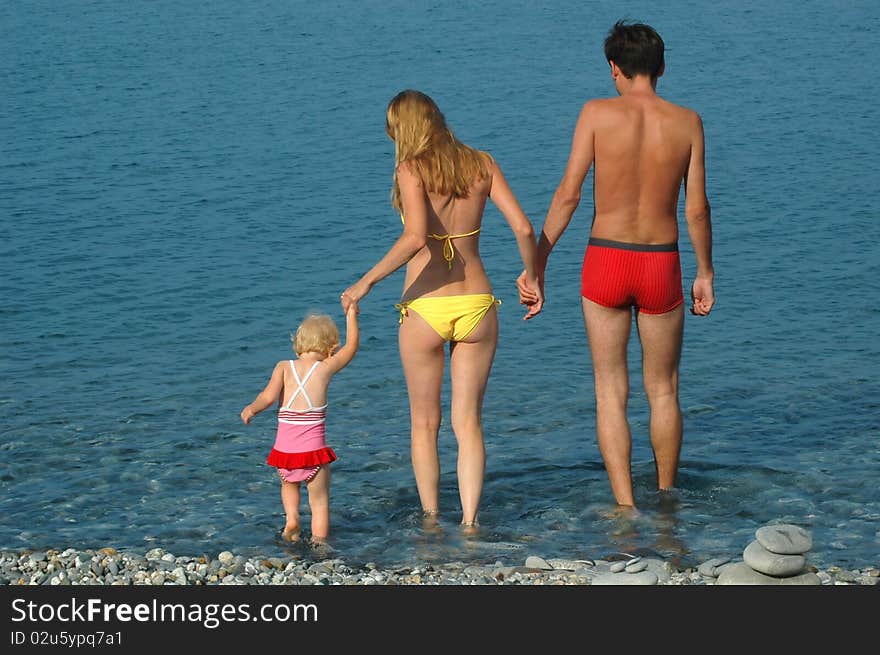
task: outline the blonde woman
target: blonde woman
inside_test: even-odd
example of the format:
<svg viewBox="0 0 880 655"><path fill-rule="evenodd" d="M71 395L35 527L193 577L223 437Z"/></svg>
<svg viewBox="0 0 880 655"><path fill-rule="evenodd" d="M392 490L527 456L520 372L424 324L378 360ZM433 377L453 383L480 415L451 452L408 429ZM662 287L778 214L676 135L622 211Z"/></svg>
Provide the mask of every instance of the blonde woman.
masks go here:
<svg viewBox="0 0 880 655"><path fill-rule="evenodd" d="M399 311L399 348L410 401L412 462L422 509L426 517L439 513L439 481L438 432L441 421L441 388L448 342L451 377L451 420L458 446L457 473L464 526L476 527L484 475L485 457L481 419L482 402L498 339L497 301L481 261L478 247L483 213L487 198L493 201L512 229L525 270L526 283L539 298L528 307L527 318L540 312L543 299L536 273L536 240L534 231L493 157L457 140L434 101L420 91L406 90L392 98L386 112L386 132L395 143L395 166L391 203L401 216L404 230L382 259L341 295L343 309L361 300L375 284L406 264L406 273Z"/></svg>

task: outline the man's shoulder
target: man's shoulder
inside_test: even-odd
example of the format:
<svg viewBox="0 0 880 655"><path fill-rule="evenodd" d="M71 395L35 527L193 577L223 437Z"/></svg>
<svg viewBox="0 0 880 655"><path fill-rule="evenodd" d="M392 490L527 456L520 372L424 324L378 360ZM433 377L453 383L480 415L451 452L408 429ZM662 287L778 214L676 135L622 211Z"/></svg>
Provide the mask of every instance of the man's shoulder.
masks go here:
<svg viewBox="0 0 880 655"><path fill-rule="evenodd" d="M619 98L604 97L591 99L585 102L582 106L580 114L580 118L586 120L592 120L619 111Z"/></svg>
<svg viewBox="0 0 880 655"><path fill-rule="evenodd" d="M675 103L665 99L662 99L670 110L679 113L682 118L693 121L700 121L701 117L697 111L687 106Z"/></svg>
<svg viewBox="0 0 880 655"><path fill-rule="evenodd" d="M601 111L615 106L620 99L619 97L602 97L600 98L594 98L586 101L582 106L582 111Z"/></svg>

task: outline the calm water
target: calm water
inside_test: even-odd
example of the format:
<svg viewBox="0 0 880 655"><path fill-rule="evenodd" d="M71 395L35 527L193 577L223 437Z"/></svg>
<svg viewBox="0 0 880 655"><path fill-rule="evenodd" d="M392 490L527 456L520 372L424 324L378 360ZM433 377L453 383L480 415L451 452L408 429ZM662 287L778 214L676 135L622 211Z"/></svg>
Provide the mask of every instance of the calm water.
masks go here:
<svg viewBox="0 0 880 655"><path fill-rule="evenodd" d="M0 548L161 546L175 554L284 552L276 534L283 521L276 477L264 462L275 433L271 410L244 427L237 416L289 350L289 333L308 309L324 309L341 319L337 296L379 257L401 229L388 201L393 152L384 130L384 107L394 92L413 86L433 95L461 139L495 154L528 214L539 227L566 160L574 121L584 100L614 93L600 45L609 26L623 15L653 23L667 43L667 71L659 92L703 114L708 145L708 187L713 209L718 304L710 319L687 316L681 385L686 430L678 490L668 504L657 497L639 369L632 368L633 461L639 517L628 521L606 517L613 500L595 441L591 370L579 307L579 270L593 206L586 196L548 267L546 312L524 324L513 282L520 269L514 240L497 210L489 208L480 244L501 308L501 339L485 406L488 468L478 537L460 536L454 441L446 415L441 437L443 515L437 532L422 529L409 457L407 400L397 353L395 309L403 273L381 283L362 305L362 351L330 388L329 441L339 456L332 482L333 548L349 561L514 561L532 553L552 557L595 557L620 551L650 553L689 562L739 553L762 523L790 520L814 531L813 564L876 565L880 551L880 445L878 197L878 88L865 74L877 69L880 13L875 2L778 2L747 9L733 1L656 3L564 2L547 9L530 2L221 2L182 3L48 2L7 3L0 7L0 285L0 491ZM695 271L690 242L681 231L686 286Z"/></svg>

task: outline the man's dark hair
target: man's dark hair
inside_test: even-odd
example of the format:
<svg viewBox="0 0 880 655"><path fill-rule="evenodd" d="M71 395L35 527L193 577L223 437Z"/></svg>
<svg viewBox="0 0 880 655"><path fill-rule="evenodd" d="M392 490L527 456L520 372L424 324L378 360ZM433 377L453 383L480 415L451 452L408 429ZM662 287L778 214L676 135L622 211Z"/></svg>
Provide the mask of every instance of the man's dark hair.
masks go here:
<svg viewBox="0 0 880 655"><path fill-rule="evenodd" d="M664 42L657 32L650 26L640 23L627 24L626 21L620 20L611 28L604 42L604 48L606 59L615 63L627 78L631 78L635 75L642 74L649 75L653 81L660 75L664 62Z"/></svg>

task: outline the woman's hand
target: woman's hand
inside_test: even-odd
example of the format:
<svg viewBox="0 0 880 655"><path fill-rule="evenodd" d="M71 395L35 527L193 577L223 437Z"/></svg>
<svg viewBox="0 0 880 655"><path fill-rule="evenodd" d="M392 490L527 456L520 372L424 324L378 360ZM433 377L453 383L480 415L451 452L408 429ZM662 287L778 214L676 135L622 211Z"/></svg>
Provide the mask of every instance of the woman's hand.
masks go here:
<svg viewBox="0 0 880 655"><path fill-rule="evenodd" d="M541 312L544 300L544 296L543 281L536 276L531 276L524 270L518 278L516 282L520 298L520 302L529 308L523 320L529 320Z"/></svg>
<svg viewBox="0 0 880 655"><path fill-rule="evenodd" d="M356 305L370 290L370 285L365 282L362 279L344 291L340 296L343 312L347 313L352 304Z"/></svg>

